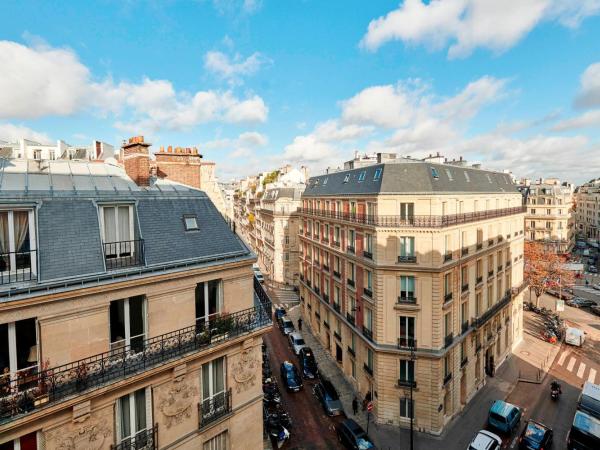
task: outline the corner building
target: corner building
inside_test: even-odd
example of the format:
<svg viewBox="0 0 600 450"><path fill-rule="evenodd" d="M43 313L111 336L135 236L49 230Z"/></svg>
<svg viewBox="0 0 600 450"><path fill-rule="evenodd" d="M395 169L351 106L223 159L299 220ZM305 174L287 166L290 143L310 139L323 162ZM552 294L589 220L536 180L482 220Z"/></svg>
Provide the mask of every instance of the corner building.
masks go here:
<svg viewBox="0 0 600 450"><path fill-rule="evenodd" d="M507 174L462 166L403 159L382 163L311 178L303 195L301 242L301 313L363 399L370 391L374 406L374 419L380 423L408 426L414 410L415 428L438 435L450 419L462 410L494 370L507 359L522 336L522 311L524 216L521 195ZM409 401L411 384L413 388L413 404Z"/></svg>
<svg viewBox="0 0 600 450"><path fill-rule="evenodd" d="M0 160L0 434L1 450L116 449L192 449L217 450L262 448L262 406L260 337L271 329L270 301L251 273L255 255L230 231L223 218L203 192L161 179L139 187L115 164L67 161Z"/></svg>

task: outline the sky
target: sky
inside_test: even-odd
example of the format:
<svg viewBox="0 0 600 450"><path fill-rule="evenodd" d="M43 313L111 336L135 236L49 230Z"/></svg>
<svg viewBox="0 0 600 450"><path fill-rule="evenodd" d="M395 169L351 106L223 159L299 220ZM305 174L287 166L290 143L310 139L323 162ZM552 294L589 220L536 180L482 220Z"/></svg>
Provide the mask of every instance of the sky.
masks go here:
<svg viewBox="0 0 600 450"><path fill-rule="evenodd" d="M492 169L512 171L517 177L556 177L579 184L600 176L600 0L211 0L97 0L93 2L4 0L0 4L0 17L6 18L0 31L0 140L12 141L24 137L49 143L61 139L73 145L88 144L95 138L119 146L123 139L142 134L156 152L160 146L196 146L207 160L215 161L221 181L278 168L283 164L306 165L313 175L341 165L356 152L391 152L418 157L439 152L450 159L462 157Z"/></svg>

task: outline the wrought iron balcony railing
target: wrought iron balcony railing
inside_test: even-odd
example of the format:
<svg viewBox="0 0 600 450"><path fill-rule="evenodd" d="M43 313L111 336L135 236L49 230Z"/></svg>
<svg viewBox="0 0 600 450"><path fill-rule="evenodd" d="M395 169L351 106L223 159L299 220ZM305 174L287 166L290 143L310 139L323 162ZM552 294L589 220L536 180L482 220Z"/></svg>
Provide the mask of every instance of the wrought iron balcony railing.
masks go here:
<svg viewBox="0 0 600 450"><path fill-rule="evenodd" d="M3 285L22 282L37 281L37 276L33 268L37 257L37 250L30 250L26 251L0 253L0 285Z"/></svg>
<svg viewBox="0 0 600 450"><path fill-rule="evenodd" d="M349 313L347 313L346 316L347 321L352 325L355 325L355 316L354 316Z"/></svg>
<svg viewBox="0 0 600 450"><path fill-rule="evenodd" d="M138 432L134 437L128 438L120 442L119 444L110 446L111 450L153 450L158 449L158 424L156 424L151 428Z"/></svg>
<svg viewBox="0 0 600 450"><path fill-rule="evenodd" d="M371 367L366 363L364 363L363 367L364 371L370 375L371 376L373 376L373 368Z"/></svg>
<svg viewBox="0 0 600 450"><path fill-rule="evenodd" d="M443 381L443 385L449 384L448 383L452 378L452 373L448 373L444 378Z"/></svg>
<svg viewBox="0 0 600 450"><path fill-rule="evenodd" d="M397 299L397 303L402 304L416 304L417 299L416 298L414 295L399 295Z"/></svg>
<svg viewBox="0 0 600 450"><path fill-rule="evenodd" d="M132 376L152 368L178 359L184 356L251 332L271 324L271 302L259 283L255 278L255 293L259 299L259 306L229 314L221 315L185 328L147 339L133 346L127 345L74 362L42 370L27 376L25 380L19 377L0 382L0 422L9 421L16 417L39 409L47 405L57 403L73 395L80 395L85 392Z"/></svg>
<svg viewBox="0 0 600 450"><path fill-rule="evenodd" d="M397 385L398 387L409 388L412 386L414 388L418 387L417 386L417 384L416 380L402 379L398 379L397 381Z"/></svg>
<svg viewBox="0 0 600 450"><path fill-rule="evenodd" d="M353 356L355 356L355 350L349 346L347 348L348 353L349 353Z"/></svg>
<svg viewBox="0 0 600 450"><path fill-rule="evenodd" d="M339 278L337 279L341 278L341 273L338 271L334 270L333 273L334 277Z"/></svg>
<svg viewBox="0 0 600 450"><path fill-rule="evenodd" d="M367 251L363 251L363 256L368 259L373 259L373 255L372 252Z"/></svg>
<svg viewBox="0 0 600 450"><path fill-rule="evenodd" d="M397 260L399 264L400 263L416 263L416 256L414 255L400 255Z"/></svg>
<svg viewBox="0 0 600 450"><path fill-rule="evenodd" d="M373 293L371 289L365 288L363 288L363 291L364 295L370 298L374 297L373 296Z"/></svg>
<svg viewBox="0 0 600 450"><path fill-rule="evenodd" d="M494 316L504 307L509 304L512 299L525 289L527 285L524 281L520 286L516 287L506 290L505 294L500 301L497 302L481 315L477 317L472 320L472 326L477 329L481 327L486 323Z"/></svg>
<svg viewBox="0 0 600 450"><path fill-rule="evenodd" d="M198 403L198 407L199 429L202 429L221 418L231 413L232 409L231 392L231 388L223 392L215 395Z"/></svg>
<svg viewBox="0 0 600 450"><path fill-rule="evenodd" d="M340 305L341 304L333 302L335 303L333 303L333 308L336 312L340 313Z"/></svg>
<svg viewBox="0 0 600 450"><path fill-rule="evenodd" d="M397 345L399 349L408 350L417 348L417 340L413 338L407 337L402 337L398 338L398 343Z"/></svg>
<svg viewBox="0 0 600 450"><path fill-rule="evenodd" d="M363 326L362 329L362 333L365 337L371 341L373 341L373 331L370 329Z"/></svg>
<svg viewBox="0 0 600 450"><path fill-rule="evenodd" d="M461 324L461 334L464 334L469 328L469 321L467 320Z"/></svg>
<svg viewBox="0 0 600 450"><path fill-rule="evenodd" d="M454 339L454 335L451 331L451 333L447 334L444 339L444 347L446 348L450 346L453 343Z"/></svg>
<svg viewBox="0 0 600 450"><path fill-rule="evenodd" d="M108 243L103 243L104 254L107 270L113 270L143 265L145 261L144 256L144 239L139 239L137 240L124 241Z"/></svg>
<svg viewBox="0 0 600 450"><path fill-rule="evenodd" d="M352 279L347 279L347 284L350 286L355 287L355 281Z"/></svg>
<svg viewBox="0 0 600 450"><path fill-rule="evenodd" d="M447 262L452 260L453 259L452 252L447 252L444 256L444 262Z"/></svg>
<svg viewBox="0 0 600 450"><path fill-rule="evenodd" d="M354 254L355 252L355 247L350 245L346 245L348 246L346 248L348 253L350 253Z"/></svg>

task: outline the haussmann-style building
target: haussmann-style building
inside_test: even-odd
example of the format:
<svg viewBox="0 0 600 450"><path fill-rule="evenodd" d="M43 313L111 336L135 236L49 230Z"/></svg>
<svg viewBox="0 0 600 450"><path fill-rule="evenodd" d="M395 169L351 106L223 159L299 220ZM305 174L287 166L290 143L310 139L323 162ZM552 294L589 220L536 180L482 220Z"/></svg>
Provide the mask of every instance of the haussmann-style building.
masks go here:
<svg viewBox="0 0 600 450"><path fill-rule="evenodd" d="M204 450L263 449L262 417L261 352L262 335L271 328L270 301L253 277L252 264L257 258L231 231L204 192L173 182L149 177L148 145L141 140L127 142L121 150L127 172L112 159L103 162L0 159L0 450L200 449Z"/></svg>
<svg viewBox="0 0 600 450"><path fill-rule="evenodd" d="M303 196L301 239L301 312L305 321L337 362L362 399L369 393L373 403L373 417L378 423L408 426L412 410L416 429L436 434L441 433L446 423L465 407L490 374L507 359L522 336L524 211L521 195L508 174L469 167L462 160L446 165L440 157L424 161L379 154L374 163L310 178ZM411 384L414 401L410 402Z"/></svg>

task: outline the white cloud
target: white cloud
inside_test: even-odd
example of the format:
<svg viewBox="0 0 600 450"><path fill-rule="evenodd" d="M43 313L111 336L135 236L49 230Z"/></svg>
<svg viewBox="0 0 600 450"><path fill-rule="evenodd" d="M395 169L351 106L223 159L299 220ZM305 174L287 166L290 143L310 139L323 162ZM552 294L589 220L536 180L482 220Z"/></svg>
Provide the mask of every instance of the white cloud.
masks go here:
<svg viewBox="0 0 600 450"><path fill-rule="evenodd" d="M268 114L268 109L262 98L255 94L244 98L239 98L231 91L199 91L192 93L176 90L170 81L144 78L141 83L115 82L111 77L98 82L93 80L89 70L82 64L70 49L54 49L47 46L28 47L14 42L0 40L0 118L33 118L52 115L70 115L83 111L105 116L112 115L117 119L115 125L117 129L130 132L152 132L160 129L183 130L208 122L247 123L266 122Z"/></svg>
<svg viewBox="0 0 600 450"><path fill-rule="evenodd" d="M595 107L600 106L600 62L589 65L583 73L580 80L580 90L575 100L575 105L582 108Z"/></svg>
<svg viewBox="0 0 600 450"><path fill-rule="evenodd" d="M328 121L318 124L314 132L317 139L323 142L341 142L349 140L354 140L365 136L371 133L374 127L370 126L363 126L355 124L341 125L337 120L328 120Z"/></svg>
<svg viewBox="0 0 600 450"><path fill-rule="evenodd" d="M29 139L41 143L50 143L54 141L46 134L38 132L25 126L8 123L0 123L0 139L9 142L18 142L22 138Z"/></svg>
<svg viewBox="0 0 600 450"><path fill-rule="evenodd" d="M241 13L249 15L254 13L261 9L263 1L261 0L212 0L213 5L219 14L224 14L237 15Z"/></svg>
<svg viewBox="0 0 600 450"><path fill-rule="evenodd" d="M540 21L557 21L565 26L576 27L584 18L600 13L600 0L513 0L492 1L488 0L435 0L425 3L421 0L406 0L391 12L370 22L367 32L361 41L361 46L373 52L388 41L400 40L408 44L423 44L432 49L437 50L448 47L448 57L467 57L473 50L480 47L500 52L512 47L534 28Z"/></svg>
<svg viewBox="0 0 600 450"><path fill-rule="evenodd" d="M221 138L206 142L200 145L201 148L213 149L234 148L244 148L248 149L252 148L263 147L268 144L268 137L256 131L242 132L238 137L233 139L229 138Z"/></svg>
<svg viewBox="0 0 600 450"><path fill-rule="evenodd" d="M262 66L270 63L270 60L257 52L244 59L241 55L236 54L232 57L224 53L217 51L210 51L205 54L204 61L204 67L209 71L224 79L234 83L238 83L242 77L252 75L259 71Z"/></svg>
<svg viewBox="0 0 600 450"><path fill-rule="evenodd" d="M566 131L584 128L595 127L600 127L600 110L592 110L584 113L576 117L568 119L563 120L556 123L551 129L554 131Z"/></svg>

